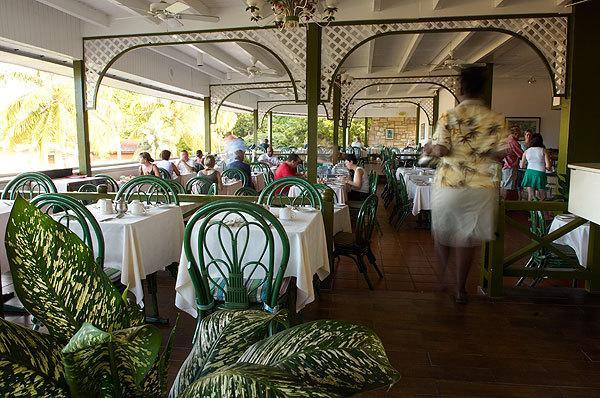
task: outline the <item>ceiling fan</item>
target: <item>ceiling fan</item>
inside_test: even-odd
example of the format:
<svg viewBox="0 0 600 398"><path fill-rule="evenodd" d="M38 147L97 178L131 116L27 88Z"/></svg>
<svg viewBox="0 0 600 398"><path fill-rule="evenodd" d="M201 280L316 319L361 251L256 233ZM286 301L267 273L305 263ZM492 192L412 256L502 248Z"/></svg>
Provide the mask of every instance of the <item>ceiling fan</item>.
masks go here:
<svg viewBox="0 0 600 398"><path fill-rule="evenodd" d="M183 20L210 22L214 23L219 22L220 18L216 16L207 15L192 13L183 13L192 7L184 3L177 1L171 4L163 0L160 1L149 4L149 9L136 9L140 11L143 11L150 16L168 24L176 23L183 26ZM148 18L145 16L138 16L122 18L115 18L118 20Z"/></svg>
<svg viewBox="0 0 600 398"><path fill-rule="evenodd" d="M565 7L572 7L579 4L585 3L590 1L592 0L581 0L575 1L575 0L570 3L565 5Z"/></svg>
<svg viewBox="0 0 600 398"><path fill-rule="evenodd" d="M485 63L470 63L464 60L460 59L454 58L452 51L447 58L442 63L442 64L431 70L458 70L469 67L482 67L486 65Z"/></svg>
<svg viewBox="0 0 600 398"><path fill-rule="evenodd" d="M258 62L256 58L252 57L251 59L252 65L245 68L238 68L239 71L251 78L261 77L259 76L266 75L279 76L280 72L274 69L266 68L261 68L257 66L257 62Z"/></svg>

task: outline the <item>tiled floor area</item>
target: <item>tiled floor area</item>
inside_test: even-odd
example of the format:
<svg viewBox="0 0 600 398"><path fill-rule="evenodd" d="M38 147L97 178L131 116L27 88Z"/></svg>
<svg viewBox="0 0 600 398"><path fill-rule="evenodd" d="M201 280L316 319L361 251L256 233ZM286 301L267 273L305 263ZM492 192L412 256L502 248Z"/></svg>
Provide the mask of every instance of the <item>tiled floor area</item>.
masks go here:
<svg viewBox="0 0 600 398"><path fill-rule="evenodd" d="M429 231L408 227L397 232L388 226L386 209L380 208L379 216L382 233L375 236L374 250L385 277L380 280L375 273L370 273L376 289L369 292L364 281L351 262L343 261L338 268L331 289L322 291L320 299L305 309L304 320L325 318L349 320L372 327L382 340L391 362L402 375L401 381L390 390L365 393L361 397L546 397L552 398L600 397L600 300L559 288L544 296L511 298L493 302L484 297L475 297L479 263L474 264L469 280L469 290L472 295L468 305L456 305L448 295L433 292L435 279L434 268L436 260ZM171 379L187 355L194 328L194 320L184 312L181 317L170 368ZM174 306L174 280L164 272L159 279L159 294L161 314L174 320L177 312ZM165 337L169 329L164 327Z"/></svg>

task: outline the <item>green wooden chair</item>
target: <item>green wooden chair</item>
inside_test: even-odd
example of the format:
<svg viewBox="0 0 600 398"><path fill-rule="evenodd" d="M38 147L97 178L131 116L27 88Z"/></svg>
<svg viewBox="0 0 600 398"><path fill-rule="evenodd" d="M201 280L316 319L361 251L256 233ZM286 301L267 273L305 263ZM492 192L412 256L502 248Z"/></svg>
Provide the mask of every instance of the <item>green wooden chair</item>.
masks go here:
<svg viewBox="0 0 600 398"><path fill-rule="evenodd" d="M179 204L177 192L173 186L163 179L158 178L154 176L137 176L121 186L116 195L115 200L118 201L123 198L128 202L134 199L138 199L149 204ZM135 198L131 197L136 196Z"/></svg>
<svg viewBox="0 0 600 398"><path fill-rule="evenodd" d="M258 162L251 163L252 172L259 172L263 173L265 181L265 185L272 183L274 180L274 175L269 165L264 163Z"/></svg>
<svg viewBox="0 0 600 398"><path fill-rule="evenodd" d="M201 176L197 176L189 180L186 185L185 189L188 194L194 194L217 195L218 193L217 184L212 182L209 178Z"/></svg>
<svg viewBox="0 0 600 398"><path fill-rule="evenodd" d="M275 216L261 206L254 203L224 200L211 203L204 206L193 215L185 228L184 241L184 251L188 261L187 267L195 290L198 313L197 324L209 313L218 308L237 310L258 307L268 312L275 313L280 309L280 295L284 282L284 277L289 257L289 240L282 225Z"/></svg>
<svg viewBox="0 0 600 398"><path fill-rule="evenodd" d="M50 178L45 174L37 172L28 172L17 175L8 182L3 191L0 199L5 200L14 200L18 194L25 198L30 199L36 195L46 193L56 193L57 191L56 187Z"/></svg>
<svg viewBox="0 0 600 398"><path fill-rule="evenodd" d="M276 180L267 186L262 190L258 199L258 204L266 204L270 206L275 202L280 205L302 206L305 205L305 200L309 201L310 206L320 210L323 208L322 197L318 190L310 182L298 177L287 177ZM288 196L291 187L295 187L299 194L298 196Z"/></svg>
<svg viewBox="0 0 600 398"><path fill-rule="evenodd" d="M92 184L84 184L79 187L78 192L85 192L96 193L97 191L97 186ZM97 202L94 200L81 200L81 201L84 205L88 205Z"/></svg>
<svg viewBox="0 0 600 398"><path fill-rule="evenodd" d="M166 180L169 185L171 185L178 195L179 194L186 194L186 192L185 188L179 181L170 179L172 180Z"/></svg>
<svg viewBox="0 0 600 398"><path fill-rule="evenodd" d="M242 181L242 186L246 186L248 182L247 180L248 178L246 174L241 170L237 168L231 168L224 170L222 173L222 177L225 177Z"/></svg>
<svg viewBox="0 0 600 398"><path fill-rule="evenodd" d="M105 246L103 234L100 226L98 222L91 212L82 204L78 201L65 195L53 193L39 195L32 199L31 203L47 214L55 217L56 221L62 224L77 234L80 238L90 249L93 253L97 264L107 275L113 283L120 283L121 275L120 270L111 268L104 268L104 260Z"/></svg>
<svg viewBox="0 0 600 398"><path fill-rule="evenodd" d="M369 178L370 194L376 194L377 192L378 176L376 171L375 170L371 170L369 173Z"/></svg>
<svg viewBox="0 0 600 398"><path fill-rule="evenodd" d="M167 180L172 180L172 177L168 170L159 167L160 178Z"/></svg>
<svg viewBox="0 0 600 398"><path fill-rule="evenodd" d="M119 188L119 186L117 182L112 176L105 174L98 174L94 176L96 177L100 177L105 179L108 187L108 191L111 192L118 192Z"/></svg>
<svg viewBox="0 0 600 398"><path fill-rule="evenodd" d="M378 199L376 195L372 193L364 202L359 212L357 220L356 229L354 233L340 232L334 236L334 250L333 255L338 261L338 265L341 256L345 256L351 258L355 263L365 279L370 290L374 290L367 272L367 268L364 259L365 255L368 259L370 264L376 271L381 279L383 276L376 263L376 259L371 248L371 238L373 230L376 224L376 216L378 203Z"/></svg>
<svg viewBox="0 0 600 398"><path fill-rule="evenodd" d="M236 196L259 196L259 194L255 189L248 187L241 187L233 194Z"/></svg>

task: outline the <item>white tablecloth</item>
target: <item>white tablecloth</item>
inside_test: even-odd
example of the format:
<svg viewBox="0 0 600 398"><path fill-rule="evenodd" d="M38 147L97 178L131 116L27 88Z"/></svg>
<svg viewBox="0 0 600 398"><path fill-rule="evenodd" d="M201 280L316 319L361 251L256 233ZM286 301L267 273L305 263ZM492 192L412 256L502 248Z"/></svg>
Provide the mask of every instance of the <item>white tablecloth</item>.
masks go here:
<svg viewBox="0 0 600 398"><path fill-rule="evenodd" d="M77 191L79 186L84 184L88 184L97 185L102 182L103 178L95 177L77 176L75 177L71 177L55 179L52 180L58 192ZM72 187L68 186L72 184L74 185Z"/></svg>
<svg viewBox="0 0 600 398"><path fill-rule="evenodd" d="M219 192L220 195L235 195L235 193L239 188L243 187L242 181L238 180L230 180L226 183L224 182L223 181L222 186L223 187L222 192Z"/></svg>
<svg viewBox="0 0 600 398"><path fill-rule="evenodd" d="M121 281L135 295L137 304L142 304L143 294L142 280L148 275L163 269L168 265L179 260L183 238L183 223L182 210L179 206L149 207L146 215L140 216L127 215L120 219L115 219L99 223L103 233L105 242L105 266L121 270ZM101 215L94 204L88 207L97 220L102 220L115 215ZM183 209L187 209L185 204Z"/></svg>
<svg viewBox="0 0 600 398"><path fill-rule="evenodd" d="M412 215L417 216L422 210L431 210L430 200L431 194L431 184L427 179L432 177L411 175L405 180L409 199L413 201Z"/></svg>
<svg viewBox="0 0 600 398"><path fill-rule="evenodd" d="M342 204L342 205L347 203L347 192L345 184L333 183L326 183L335 193L334 198L334 203L337 204ZM288 196L292 197L296 197L300 195L301 189L297 186L293 186L289 188Z"/></svg>
<svg viewBox="0 0 600 398"><path fill-rule="evenodd" d="M253 172L252 175L252 180L254 188L257 192L260 192L264 189L265 185L265 178L264 173L258 172Z"/></svg>
<svg viewBox="0 0 600 398"><path fill-rule="evenodd" d="M186 187L186 184L193 178L197 176L197 174L195 173L190 173L188 174L184 174L176 177L175 180L176 180L184 187Z"/></svg>
<svg viewBox="0 0 600 398"><path fill-rule="evenodd" d="M553 242L558 244L567 245L573 248L581 265L587 266L588 249L589 241L590 226L589 222L581 226L558 238ZM573 218L557 216L553 220L550 227L549 232L550 233L569 223Z"/></svg>
<svg viewBox="0 0 600 398"><path fill-rule="evenodd" d="M333 224L333 235L339 232L346 232L351 233L352 231L350 215L349 208L347 205L337 205L334 207Z"/></svg>
<svg viewBox="0 0 600 398"><path fill-rule="evenodd" d="M0 242L1 240L0 249L0 267L1 273L4 273L10 271L10 269L7 258L6 250L4 242L5 235L9 217L12 209L12 205L13 201L4 200L0 200Z"/></svg>
<svg viewBox="0 0 600 398"><path fill-rule="evenodd" d="M329 275L329 264L323 220L320 212L313 212L309 213L295 212L295 220L283 222L290 244L290 256L285 274L286 277L296 277L297 293L296 309L299 311L310 302L314 301L315 297L313 286L313 275L317 274L321 280ZM176 285L176 296L175 303L176 307L196 317L197 313L195 302L195 292L187 269L189 260L182 249ZM213 254L218 252L217 236L211 235L214 240L206 243ZM277 260L281 255L281 247L276 243L275 252L275 264L279 264ZM248 250L262 250L262 245L250 245ZM192 233L192 247L196 249L197 243L194 237L198 234ZM273 209L274 214L278 214L278 209ZM245 258L253 258L250 254ZM257 236L257 240L264 241Z"/></svg>
<svg viewBox="0 0 600 398"><path fill-rule="evenodd" d="M396 171L396 178L399 179L401 174L403 176L405 180L411 175L418 175L433 176L435 173L435 169L427 168L423 168L419 167L415 168L409 168L399 167Z"/></svg>

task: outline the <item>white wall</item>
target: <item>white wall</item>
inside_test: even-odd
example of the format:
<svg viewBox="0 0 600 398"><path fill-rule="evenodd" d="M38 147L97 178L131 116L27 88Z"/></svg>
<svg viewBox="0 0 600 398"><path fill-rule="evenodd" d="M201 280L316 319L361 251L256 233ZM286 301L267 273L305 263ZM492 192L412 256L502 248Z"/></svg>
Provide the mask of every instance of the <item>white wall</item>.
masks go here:
<svg viewBox="0 0 600 398"><path fill-rule="evenodd" d="M424 139L420 139L420 143L423 144L429 140L431 138L432 132L431 133L432 128L429 124L429 120L426 113L420 108L419 109L420 115L419 126L417 126L420 132L420 138L421 136L421 127L424 123Z"/></svg>
<svg viewBox="0 0 600 398"><path fill-rule="evenodd" d="M440 116L447 111L454 108L456 105L456 101L454 97L449 91L445 89L441 89L439 92L439 114Z"/></svg>
<svg viewBox="0 0 600 398"><path fill-rule="evenodd" d="M551 82L548 77L536 77L537 82L531 85L527 83L527 79L516 80L512 79L494 78L492 93L492 108L508 117L541 117L541 124L540 129L543 136L546 147L551 148L558 148L560 128L560 110L551 110L552 98Z"/></svg>

